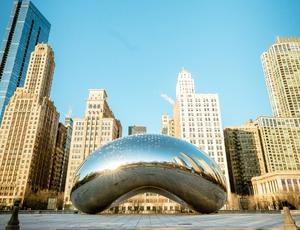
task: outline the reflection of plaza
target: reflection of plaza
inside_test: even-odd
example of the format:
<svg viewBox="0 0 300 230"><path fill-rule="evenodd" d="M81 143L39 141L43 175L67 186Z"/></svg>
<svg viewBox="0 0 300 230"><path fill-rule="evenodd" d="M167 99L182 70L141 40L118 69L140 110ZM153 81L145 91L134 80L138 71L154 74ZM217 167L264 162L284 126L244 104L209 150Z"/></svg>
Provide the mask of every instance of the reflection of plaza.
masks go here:
<svg viewBox="0 0 300 230"><path fill-rule="evenodd" d="M164 214L187 213L193 212L193 211L178 203L168 198L158 194L149 192L136 195L128 199L119 205L111 208L106 211L106 213L111 213L111 214L115 213L124 214L160 214L160 213Z"/></svg>

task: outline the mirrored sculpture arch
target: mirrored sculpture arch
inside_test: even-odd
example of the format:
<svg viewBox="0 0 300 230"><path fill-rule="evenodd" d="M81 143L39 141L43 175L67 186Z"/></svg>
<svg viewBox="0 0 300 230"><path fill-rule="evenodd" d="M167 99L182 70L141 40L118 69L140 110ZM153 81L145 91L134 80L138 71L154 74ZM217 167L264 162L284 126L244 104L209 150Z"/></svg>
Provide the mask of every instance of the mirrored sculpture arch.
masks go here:
<svg viewBox="0 0 300 230"><path fill-rule="evenodd" d="M180 203L185 206L201 213L210 213L216 211L222 207L227 199L225 178L217 164L204 153L190 143L169 136L153 134L143 134L130 136L116 140L105 145L90 155L76 171L74 185L71 192L71 200L74 206L83 212L88 213L98 213L108 208L116 206L127 199L139 193L146 192L154 192L160 194Z"/></svg>

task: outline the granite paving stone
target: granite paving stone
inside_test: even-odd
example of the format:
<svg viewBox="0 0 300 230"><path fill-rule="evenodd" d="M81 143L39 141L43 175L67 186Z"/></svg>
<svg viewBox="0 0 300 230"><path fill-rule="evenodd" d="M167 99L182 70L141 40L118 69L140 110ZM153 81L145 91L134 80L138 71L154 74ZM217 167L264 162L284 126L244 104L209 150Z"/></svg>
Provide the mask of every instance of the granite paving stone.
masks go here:
<svg viewBox="0 0 300 230"><path fill-rule="evenodd" d="M282 214L264 214L258 213L256 214L221 214L199 215L95 215L73 214L19 214L20 225L22 230L76 230L86 230L131 229L140 229L144 230L149 229L173 230L194 229L237 229L280 229L283 223ZM0 230L4 229L10 217L8 214L0 214ZM300 215L293 215L299 227L300 225Z"/></svg>

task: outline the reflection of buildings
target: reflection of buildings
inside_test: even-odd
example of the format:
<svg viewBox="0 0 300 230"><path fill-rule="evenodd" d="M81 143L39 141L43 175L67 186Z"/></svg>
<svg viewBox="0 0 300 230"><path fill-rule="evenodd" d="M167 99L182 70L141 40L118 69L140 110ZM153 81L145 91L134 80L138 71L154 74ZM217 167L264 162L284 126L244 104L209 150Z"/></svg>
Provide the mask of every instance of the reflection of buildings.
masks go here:
<svg viewBox="0 0 300 230"><path fill-rule="evenodd" d="M105 211L136 212L144 213L157 212L179 212L188 210L182 210L178 204L170 204L168 200L157 195L149 194L149 192L154 192L163 195L180 203L184 203L200 213L209 213L214 212L221 208L226 200L226 182L221 170L214 161L201 151L195 146L179 139L165 135L151 134L145 134L143 135L133 135L111 142L104 147L98 150L81 165L80 169L76 173L75 187L72 190L72 200L74 205L80 210L87 213L95 213L103 211L108 207L126 202L118 208L113 208ZM132 199L126 200L132 194L147 193L134 200Z"/></svg>
<svg viewBox="0 0 300 230"><path fill-rule="evenodd" d="M147 132L147 130L145 126L141 126L133 125L134 126L129 126L128 129L128 135L143 134Z"/></svg>
<svg viewBox="0 0 300 230"><path fill-rule="evenodd" d="M34 5L30 1L26 0L27 1L14 1L14 5L2 44L2 47L0 51L0 124L2 119L5 108L17 87L21 87L24 85L26 73L31 53L38 43L47 43L50 29L50 24Z"/></svg>
<svg viewBox="0 0 300 230"><path fill-rule="evenodd" d="M172 136L176 136L175 135L174 119L170 118L169 115L165 114L163 116L162 114L161 123L161 134Z"/></svg>
<svg viewBox="0 0 300 230"><path fill-rule="evenodd" d="M219 165L227 180L228 186L229 188L229 182L227 164L223 135L221 119L221 115L218 94L199 94L195 93L195 88L194 81L190 73L183 69L182 69L178 76L176 88L176 101L174 107L174 124L175 136L185 140L195 145L209 155Z"/></svg>
<svg viewBox="0 0 300 230"><path fill-rule="evenodd" d="M118 208L113 208L107 212L129 213L173 213L186 212L190 211L184 208L179 204L163 196L153 193L144 193L135 196L129 199L124 203L123 204L118 206Z"/></svg>
<svg viewBox="0 0 300 230"><path fill-rule="evenodd" d="M116 208L114 208L107 212L129 213L173 213L181 211L182 207L177 203L163 196L153 193L147 192L149 193L142 193L134 196L125 201L122 205L120 205ZM129 129L128 135L141 134L147 133L146 132L146 127L142 126L137 126L133 125L135 126L130 126Z"/></svg>
<svg viewBox="0 0 300 230"><path fill-rule="evenodd" d="M277 199L285 200L290 196L299 191L300 183L299 176L300 178L300 38L277 38L276 42L262 55L262 62L267 86L274 117L261 116L256 119L251 126L251 131L245 126L225 129L226 146L231 160L230 164L233 177L233 183L243 177L248 183L251 170L243 170L247 167L251 165L253 169L260 169L260 176L257 176L254 170L253 175L252 182L254 194L257 201L266 204L267 201L273 205L264 205L264 207L275 208L274 204ZM256 154L257 162L249 160L255 158L251 153L250 159L243 157L249 151ZM232 135L232 129L241 136ZM241 133L241 127L243 131L247 131L247 134ZM245 167L237 168L240 163ZM237 189L237 193L244 194ZM236 158L241 156L241 159ZM246 162L241 163L242 160Z"/></svg>
<svg viewBox="0 0 300 230"><path fill-rule="evenodd" d="M94 150L111 141L121 136L121 125L119 121L115 118L107 102L107 95L105 90L101 89L93 89L89 91L89 96L87 101L85 114L84 118L78 118L74 119L73 130L70 151L66 182L64 198L64 202L65 206L71 205L70 200L70 194L73 183L73 176L76 170L79 166Z"/></svg>
<svg viewBox="0 0 300 230"><path fill-rule="evenodd" d="M2 147L0 149L0 202L5 206L11 206L16 198L23 201L26 196L25 191L29 192L44 189L49 189L50 183L50 178L56 139L59 115L53 103L49 98L54 68L54 55L52 50L47 44L38 44L35 48L34 52L32 52L26 77L25 86L17 89L6 108L0 130L0 142Z"/></svg>

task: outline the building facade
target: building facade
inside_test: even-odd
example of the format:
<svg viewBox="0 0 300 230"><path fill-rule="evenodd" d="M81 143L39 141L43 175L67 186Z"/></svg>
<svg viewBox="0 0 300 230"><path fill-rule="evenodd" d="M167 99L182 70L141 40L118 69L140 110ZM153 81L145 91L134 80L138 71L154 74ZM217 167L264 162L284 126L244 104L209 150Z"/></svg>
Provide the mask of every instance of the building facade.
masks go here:
<svg viewBox="0 0 300 230"><path fill-rule="evenodd" d="M128 135L130 135L143 134L147 132L147 130L145 126L144 126L132 125L134 126L129 126L128 129Z"/></svg>
<svg viewBox="0 0 300 230"><path fill-rule="evenodd" d="M300 117L300 38L288 38L278 37L275 42L267 51L262 54L261 58L264 72L269 95L273 114L276 117Z"/></svg>
<svg viewBox="0 0 300 230"><path fill-rule="evenodd" d="M47 20L33 4L33 3L27 0L15 0L14 4L2 43L2 47L0 51L0 124L2 119L5 108L17 87L21 87L24 85L26 73L28 66L31 52L32 52L38 43L46 43L48 40L50 29L50 24Z"/></svg>
<svg viewBox="0 0 300 230"><path fill-rule="evenodd" d="M161 120L161 134L172 136L175 136L175 130L174 123L174 119L173 119L167 114L163 114Z"/></svg>
<svg viewBox="0 0 300 230"><path fill-rule="evenodd" d="M56 140L59 115L53 103L49 98L54 69L54 55L52 50L47 44L38 44L35 48L34 52L32 52L26 77L25 86L17 89L6 108L0 130L0 163L1 167L0 172L0 200L1 206L12 206L16 199L21 199L22 203L26 197L26 192L31 192L50 188L51 171Z"/></svg>
<svg viewBox="0 0 300 230"><path fill-rule="evenodd" d="M236 193L240 195L248 195L253 194L252 186L251 181L252 177L262 175L260 174L265 173L265 165L263 157L263 150L260 138L259 130L256 122L250 121L245 124L237 127L231 127L224 129L225 144L228 166L230 180L231 192Z"/></svg>
<svg viewBox="0 0 300 230"><path fill-rule="evenodd" d="M227 180L228 189L230 189L226 155L225 150L224 141L221 118L221 114L218 95L216 94L199 94L195 93L195 86L194 81L190 73L183 68L178 75L178 78L176 88L176 101L174 105L174 125L175 137L185 140L197 146L197 147L205 152L219 165Z"/></svg>
<svg viewBox="0 0 300 230"><path fill-rule="evenodd" d="M115 139L121 137L122 128L120 122L114 116L107 102L107 95L105 90L101 89L93 89L89 91L89 95L86 106L85 114L84 118L75 118L74 120L69 159L67 174L64 197L64 208L71 208L70 194L73 184L73 179L74 174L79 166L94 150Z"/></svg>
<svg viewBox="0 0 300 230"><path fill-rule="evenodd" d="M67 128L61 123L59 123L58 128L56 140L55 149L53 157L52 169L51 171L50 186L50 190L55 191L59 191L59 192L63 190L62 185L63 178L64 176L63 172L64 162L65 148L67 136Z"/></svg>
<svg viewBox="0 0 300 230"><path fill-rule="evenodd" d="M242 191L251 180L251 178L270 173L291 171L300 171L300 118L269 117L263 116L257 118L254 122L249 122L242 126L227 128L224 131L226 148L226 152L228 157L229 172L231 184L234 192L243 195L249 194Z"/></svg>
<svg viewBox="0 0 300 230"><path fill-rule="evenodd" d="M291 206L291 202L300 207L300 195L294 196L299 191L297 180L300 176L300 95L300 38L290 38L278 37L273 45L267 51L262 54L261 59L272 109L274 117L260 117L256 120L259 129L264 155L265 173L260 176L252 178L252 182L254 190L254 194L259 204L264 204L270 208L278 208L278 202L287 201ZM294 198L299 199L296 203ZM290 197L294 197L291 201Z"/></svg>
<svg viewBox="0 0 300 230"><path fill-rule="evenodd" d="M293 171L300 170L300 118L259 117L257 120L258 125L264 154L265 170L266 173L274 172L279 171Z"/></svg>
<svg viewBox="0 0 300 230"><path fill-rule="evenodd" d="M291 206L293 208L299 209L300 207L299 197L300 189L300 171L282 171L276 172L269 173L256 177L252 178L253 189L257 208L279 209L287 205Z"/></svg>
<svg viewBox="0 0 300 230"><path fill-rule="evenodd" d="M69 158L71 143L72 134L73 130L73 119L69 116L68 115L65 119L65 121L64 125L66 128L66 137L64 150L64 154L62 170L62 179L60 188L60 192L64 192L65 188L67 173Z"/></svg>

